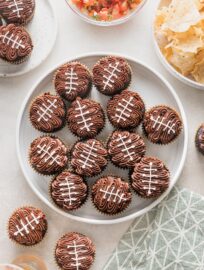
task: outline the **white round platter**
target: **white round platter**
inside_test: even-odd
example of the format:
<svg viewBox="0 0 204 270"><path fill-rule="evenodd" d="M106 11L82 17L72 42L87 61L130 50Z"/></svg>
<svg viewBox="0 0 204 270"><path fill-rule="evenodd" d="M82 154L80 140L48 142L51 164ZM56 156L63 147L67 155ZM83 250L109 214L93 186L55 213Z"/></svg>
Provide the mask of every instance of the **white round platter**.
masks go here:
<svg viewBox="0 0 204 270"><path fill-rule="evenodd" d="M104 215L96 211L89 198L86 204L76 211L67 213L55 206L49 195L49 184L52 177L42 176L35 172L30 166L28 160L28 151L30 143L41 134L33 128L29 120L29 106L31 101L38 95L47 91L55 92L52 80L54 72L60 65L57 66L40 79L37 83L31 90L22 105L17 124L17 152L21 168L28 183L37 196L48 205L52 209L66 217L83 222L95 224L110 224L117 223L129 220L139 216L145 213L158 204L170 191L175 184L181 172L186 158L188 138L187 125L186 117L181 103L176 93L169 83L159 74L143 63L127 56L121 56L127 59L133 70L133 75L130 89L138 92L143 98L146 104L147 109L155 105L162 104L166 104L176 109L180 114L182 118L184 127L180 136L172 143L166 146L161 146L150 143L144 137L147 147L147 151L146 155L152 155L157 157L164 161L170 170L171 174L170 186L164 194L156 200L152 200L142 199L133 193L133 199L131 205L121 214L113 216ZM91 69L96 62L102 57L108 55L117 55L112 53L99 53L97 54L88 54L71 59L67 59L65 62L76 60L82 62ZM67 145L71 145L77 140L70 132L67 126L55 134L61 138ZM110 164L102 175L113 174L121 176L128 180L128 171L117 168ZM93 87L90 97L100 102L105 110L108 98L101 94ZM97 137L104 141L113 129L107 120L107 124L102 133ZM88 180L90 187L99 176ZM137 131L142 134L141 126Z"/></svg>
<svg viewBox="0 0 204 270"><path fill-rule="evenodd" d="M50 0L36 0L36 7L34 16L32 20L29 24L25 26L32 38L34 47L31 55L27 61L23 63L17 65L8 63L0 59L0 77L13 77L25 74L31 71L37 67L48 57L52 50L54 46L57 37L58 27L58 22L53 8Z"/></svg>
<svg viewBox="0 0 204 270"><path fill-rule="evenodd" d="M160 49L154 33L154 20L152 25L153 25L152 29L153 35L153 41L155 50L158 57L160 61L166 70L177 79L189 86L200 90L204 90L204 84L199 83L190 78L186 77L177 71L167 60L162 53ZM160 8L169 5L171 2L171 0L160 0L158 5L156 9L156 11Z"/></svg>

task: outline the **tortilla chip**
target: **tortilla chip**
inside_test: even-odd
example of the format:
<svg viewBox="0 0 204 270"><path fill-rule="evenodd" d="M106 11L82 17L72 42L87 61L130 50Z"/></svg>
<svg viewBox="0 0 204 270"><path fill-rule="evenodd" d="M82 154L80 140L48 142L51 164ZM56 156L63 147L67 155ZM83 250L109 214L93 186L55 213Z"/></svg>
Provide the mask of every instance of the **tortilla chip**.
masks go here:
<svg viewBox="0 0 204 270"><path fill-rule="evenodd" d="M204 58L201 62L196 64L194 69L191 73L191 74L196 81L200 83L204 84Z"/></svg>
<svg viewBox="0 0 204 270"><path fill-rule="evenodd" d="M168 59L169 62L175 67L180 70L180 71L184 76L188 76L192 71L193 70L196 63L196 61L195 54L191 53L185 53L181 51L174 48L172 50L172 54Z"/></svg>
<svg viewBox="0 0 204 270"><path fill-rule="evenodd" d="M199 28L195 28L191 27L188 32L182 33L175 33L173 37L173 40L171 44L172 48L175 48L185 53L197 53L199 49L203 48L204 47L203 32L198 29Z"/></svg>
<svg viewBox="0 0 204 270"><path fill-rule="evenodd" d="M169 63L179 72L183 75L195 80L199 82L204 84L204 0L171 0L169 6L162 7L157 13L157 17L155 21L155 36L162 53Z"/></svg>
<svg viewBox="0 0 204 270"><path fill-rule="evenodd" d="M203 9L204 7L204 0L193 0L197 7L197 8L199 11Z"/></svg>
<svg viewBox="0 0 204 270"><path fill-rule="evenodd" d="M168 8L168 14L166 18L166 22L163 25L163 29L169 29L175 32L183 32L187 31L190 27L190 26L195 25L201 20L201 15L198 10L196 5L193 0L172 0L172 2Z"/></svg>

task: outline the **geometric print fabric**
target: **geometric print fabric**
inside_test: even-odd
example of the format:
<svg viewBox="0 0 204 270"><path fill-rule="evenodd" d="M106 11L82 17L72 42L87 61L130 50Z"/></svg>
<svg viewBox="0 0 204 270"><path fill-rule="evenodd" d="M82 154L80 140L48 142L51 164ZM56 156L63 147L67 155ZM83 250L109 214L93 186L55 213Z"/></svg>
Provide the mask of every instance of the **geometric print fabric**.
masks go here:
<svg viewBox="0 0 204 270"><path fill-rule="evenodd" d="M194 193L186 189L176 186L166 198L156 207L149 212L142 216L137 218L131 225L128 230L123 236L114 252L103 269L104 270L204 270L204 198L200 195Z"/></svg>

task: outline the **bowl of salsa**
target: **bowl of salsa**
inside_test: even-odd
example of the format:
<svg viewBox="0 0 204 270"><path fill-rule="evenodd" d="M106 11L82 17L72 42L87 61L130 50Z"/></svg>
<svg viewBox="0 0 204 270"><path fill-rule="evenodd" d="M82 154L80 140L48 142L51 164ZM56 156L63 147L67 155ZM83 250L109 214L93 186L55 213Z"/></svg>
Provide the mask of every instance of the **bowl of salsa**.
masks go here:
<svg viewBox="0 0 204 270"><path fill-rule="evenodd" d="M65 0L71 9L79 16L84 20L89 23L101 26L109 26L121 24L129 20L143 7L147 0Z"/></svg>

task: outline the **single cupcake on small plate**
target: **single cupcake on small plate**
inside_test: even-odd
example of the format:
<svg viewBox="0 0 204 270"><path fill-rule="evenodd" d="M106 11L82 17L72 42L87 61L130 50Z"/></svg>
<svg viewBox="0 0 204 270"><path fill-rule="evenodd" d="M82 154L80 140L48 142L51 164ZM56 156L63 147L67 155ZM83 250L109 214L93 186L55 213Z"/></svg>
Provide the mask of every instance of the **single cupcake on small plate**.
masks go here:
<svg viewBox="0 0 204 270"><path fill-rule="evenodd" d="M80 97L76 97L78 98L73 102L72 103L67 112L67 120L69 128L73 134L84 139L88 138L92 138L96 136L103 128L105 124L105 116L102 108L100 104L97 102L93 100L89 99L81 99Z"/></svg>
<svg viewBox="0 0 204 270"><path fill-rule="evenodd" d="M108 103L107 108L107 112L108 118L113 126L120 129L130 129L135 128L140 124L143 119L145 111L145 105L141 97L135 92L129 90L125 90L120 94L116 95L109 100Z"/></svg>
<svg viewBox="0 0 204 270"><path fill-rule="evenodd" d="M54 83L56 91L60 96L66 100L71 102L77 98L75 97L86 97L89 93L91 89L92 85L92 76L90 72L86 66L78 62L71 62L61 66L57 71L54 77Z"/></svg>
<svg viewBox="0 0 204 270"><path fill-rule="evenodd" d="M44 93L35 98L30 107L30 119L33 126L35 128L40 131L48 133L57 131L61 129L65 124L66 120L66 109L65 105L63 101L59 96L53 95L49 93Z"/></svg>
<svg viewBox="0 0 204 270"><path fill-rule="evenodd" d="M83 176L90 177L95 176L99 174L104 170L107 165L108 161L107 159L108 157L108 153L106 149L100 141L95 139L91 139L84 141L80 141L75 144L71 152L71 164L73 168L76 173Z"/></svg>
<svg viewBox="0 0 204 270"><path fill-rule="evenodd" d="M92 200L95 207L101 212L108 215L115 215L120 213L126 209L129 205L131 203L132 197L128 183L123 181L120 177L112 176L103 176L102 178L98 179L96 183L93 185L92 190Z"/></svg>
<svg viewBox="0 0 204 270"><path fill-rule="evenodd" d="M98 90L99 91L103 94L106 95L111 96L120 92L128 87L131 81L132 74L131 69L128 63L125 59L121 57L111 56L107 56L98 61L95 65L93 69L93 76L94 84Z"/></svg>
<svg viewBox="0 0 204 270"><path fill-rule="evenodd" d="M44 213L39 209L29 206L25 206L27 207L22 207L16 210L12 215L9 220L8 225L8 231L9 237L10 239L18 244L26 246L32 246L37 244L41 242L45 235L47 231L47 226L48 228L46 217Z"/></svg>
<svg viewBox="0 0 204 270"><path fill-rule="evenodd" d="M87 198L88 194L88 189L87 185L82 177L70 171L66 170L65 170L55 177L52 181L50 185L50 194L52 199L57 206L62 209L66 211L70 211L75 210L81 207L85 202Z"/></svg>
<svg viewBox="0 0 204 270"><path fill-rule="evenodd" d="M182 128L182 121L178 113L173 109L167 106L163 105L158 105L160 106L155 106L145 113L145 115L143 123L143 129L145 134L150 141L157 144L167 144L171 142L177 138L181 132Z"/></svg>
<svg viewBox="0 0 204 270"><path fill-rule="evenodd" d="M58 173L62 171L68 164L68 150L64 143L58 138L53 136L42 136L37 138L31 143L29 151L29 161L33 169L37 171L39 173L45 175L50 175Z"/></svg>
<svg viewBox="0 0 204 270"><path fill-rule="evenodd" d="M140 162L136 164L132 173L131 178L131 182L132 187L137 194L141 197L146 198L156 198L158 197L169 187L170 175L169 171L163 162L157 158L153 157L144 157Z"/></svg>
<svg viewBox="0 0 204 270"><path fill-rule="evenodd" d="M146 149L144 141L139 134L132 132L125 131L121 131L117 130L119 131L114 131L108 140L107 146L108 152L108 153L113 164L114 164L119 167L124 168L132 168L135 164L136 163L140 161L141 159L145 154Z"/></svg>
<svg viewBox="0 0 204 270"><path fill-rule="evenodd" d="M73 232L66 234L58 240L55 250L55 259L58 266L63 270L89 270L91 267L94 261L95 257L96 249L91 239L88 237L79 233Z"/></svg>
<svg viewBox="0 0 204 270"><path fill-rule="evenodd" d="M33 49L32 39L31 38L29 34L24 27L20 26L16 26L13 24L8 24L10 25L2 26L0 28L0 58L12 64L19 64L27 60L29 56L30 56Z"/></svg>
<svg viewBox="0 0 204 270"><path fill-rule="evenodd" d="M35 9L35 0L0 0L0 13L1 15L7 23L8 24L12 23L16 25L24 25L28 23L33 17Z"/></svg>
<svg viewBox="0 0 204 270"><path fill-rule="evenodd" d="M203 154L204 156L204 124L202 124L198 129L196 133L195 142L197 148L199 152Z"/></svg>

